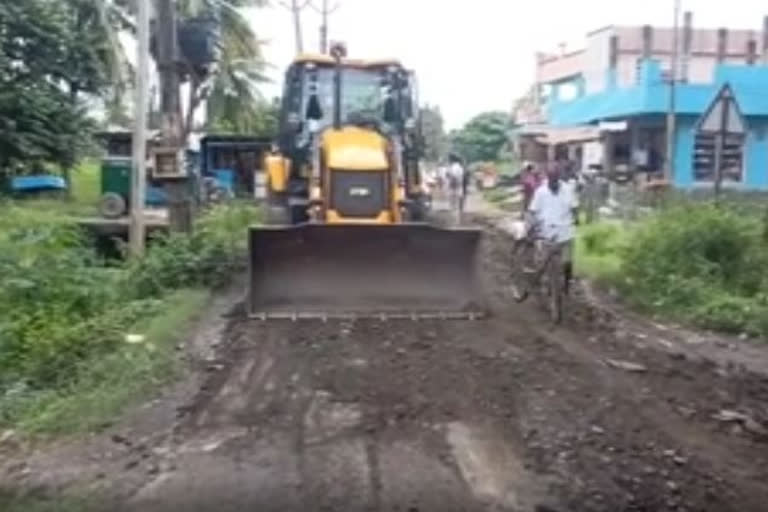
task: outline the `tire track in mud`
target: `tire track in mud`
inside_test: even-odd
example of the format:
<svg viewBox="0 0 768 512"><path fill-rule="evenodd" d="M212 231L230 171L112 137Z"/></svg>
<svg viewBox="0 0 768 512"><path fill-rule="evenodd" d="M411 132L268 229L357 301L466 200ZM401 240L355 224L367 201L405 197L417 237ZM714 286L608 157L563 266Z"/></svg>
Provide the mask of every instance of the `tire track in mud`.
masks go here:
<svg viewBox="0 0 768 512"><path fill-rule="evenodd" d="M663 511L760 512L768 496L761 460L766 444L716 430L704 413L682 418L675 410L676 403L692 404L700 412L749 398L751 406L765 406L764 382L738 370L724 376L649 347L642 350L620 337L613 322L605 323L593 305L574 298L573 317L563 328L549 329L544 315L531 305L516 306L505 297L507 239L494 230L486 238L481 264L494 315L475 322L435 321L276 322L260 323L234 317L220 358L224 366L209 376L183 424L185 436L193 438L206 430L236 425L247 428L255 441L287 438L287 451L279 456L293 463L303 509L448 511L452 510L529 512L537 509L574 512ZM253 442L226 442L217 452L223 458L248 458ZM633 360L648 367L644 373L627 373L603 365L606 358ZM728 396L715 401L707 389L722 388ZM261 486L280 485L258 472Z"/></svg>

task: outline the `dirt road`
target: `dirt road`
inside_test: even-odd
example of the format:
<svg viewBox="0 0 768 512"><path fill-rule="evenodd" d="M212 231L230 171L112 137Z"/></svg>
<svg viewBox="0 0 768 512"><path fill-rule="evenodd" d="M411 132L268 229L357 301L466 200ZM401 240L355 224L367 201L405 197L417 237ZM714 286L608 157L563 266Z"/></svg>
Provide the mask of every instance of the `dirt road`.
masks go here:
<svg viewBox="0 0 768 512"><path fill-rule="evenodd" d="M504 239L499 233L488 232L482 269L495 314L479 321L253 322L233 313L217 341L214 358L199 363L201 378L180 407L178 418L160 418L140 443L128 425L96 443L100 452L113 445L110 455L80 471L81 487L99 491L112 500L111 510L146 511L475 511L566 512L669 511L756 512L768 510L768 353L760 348L739 348L725 341L665 327L618 310L607 320L581 296L575 298L570 320L561 328L551 329L533 305L510 306L505 299ZM42 472L43 458L28 462L29 473ZM177 397L155 406L167 410Z"/></svg>

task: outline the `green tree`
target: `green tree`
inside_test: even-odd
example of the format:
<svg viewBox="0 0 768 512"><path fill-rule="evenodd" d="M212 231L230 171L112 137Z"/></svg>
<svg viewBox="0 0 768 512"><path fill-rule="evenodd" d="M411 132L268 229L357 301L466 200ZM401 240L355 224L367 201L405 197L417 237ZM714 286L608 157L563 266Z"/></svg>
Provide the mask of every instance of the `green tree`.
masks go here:
<svg viewBox="0 0 768 512"><path fill-rule="evenodd" d="M465 158L468 162L489 161L496 161L500 151L508 141L511 120L508 113L497 111L492 111L479 114L471 119L461 130L453 131L450 135L452 149Z"/></svg>
<svg viewBox="0 0 768 512"><path fill-rule="evenodd" d="M70 168L87 146L93 125L79 96L80 91L98 94L104 84L95 68L101 63L99 49L83 47L72 34L73 11L69 0L59 2L52 0L26 0L22 2L0 2L0 171L4 174L22 172L48 164L55 164L64 169Z"/></svg>
<svg viewBox="0 0 768 512"><path fill-rule="evenodd" d="M221 97L213 96L209 101L209 108L218 114L209 116L209 124L208 129L211 133L252 135L259 137L276 137L278 129L280 104L280 98L274 98L269 102L262 100L244 105L249 109L245 112L236 97L226 96ZM236 110L241 109L239 113L225 114L229 109ZM216 101L224 101L226 105L218 105Z"/></svg>
<svg viewBox="0 0 768 512"><path fill-rule="evenodd" d="M444 129L444 121L439 106L435 106L425 105L421 110L422 134L424 139L425 149L425 160L433 162L437 162L446 158L448 151L448 139Z"/></svg>
<svg viewBox="0 0 768 512"><path fill-rule="evenodd" d="M265 102L259 93L258 86L268 80L265 73L266 65L261 50L261 43L244 14L244 9L260 8L266 5L266 0L176 0L180 24L193 19L214 20L220 33L218 61L215 66L204 69L187 68L187 79L190 85L189 101L186 107L187 116L184 122L184 133L189 134L193 128L194 113L209 100L213 104L208 106L209 126L243 127L250 123L254 113L264 106ZM109 4L108 15L104 17L115 29L133 28L135 12L132 0L100 0ZM121 109L113 107L112 112L119 114Z"/></svg>

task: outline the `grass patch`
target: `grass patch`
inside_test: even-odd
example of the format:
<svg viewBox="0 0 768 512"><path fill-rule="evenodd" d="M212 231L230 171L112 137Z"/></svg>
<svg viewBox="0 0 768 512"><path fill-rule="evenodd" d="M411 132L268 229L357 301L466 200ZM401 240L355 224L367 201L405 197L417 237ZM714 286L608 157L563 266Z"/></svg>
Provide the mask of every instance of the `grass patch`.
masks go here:
<svg viewBox="0 0 768 512"><path fill-rule="evenodd" d="M93 160L88 160L83 162L80 166L72 171L71 176L71 196L72 202L81 205L90 207L96 209L101 195L101 181L100 162Z"/></svg>
<svg viewBox="0 0 768 512"><path fill-rule="evenodd" d="M105 509L96 505L96 500L74 497L57 497L54 499L46 499L38 497L26 496L18 496L14 494L4 493L0 490L0 509L4 512L91 512Z"/></svg>
<svg viewBox="0 0 768 512"><path fill-rule="evenodd" d="M708 329L731 333L768 337L768 220L760 209L748 204L722 202L719 206L706 202L681 200L631 225L604 222L580 228L577 240L575 261L578 272L597 281L616 286L629 301L641 310Z"/></svg>
<svg viewBox="0 0 768 512"><path fill-rule="evenodd" d="M768 242L764 238L763 220L757 214L747 215L742 209L724 204L719 206L709 203L688 203L661 211L640 224L622 256L625 294L639 306L667 316L688 321L700 327L727 332L768 336Z"/></svg>
<svg viewBox="0 0 768 512"><path fill-rule="evenodd" d="M621 267L622 263L621 254L630 237L631 228L616 222L604 221L596 224L583 225L578 230L575 246L575 260L576 272L597 282L608 284L614 284L620 281L622 271Z"/></svg>
<svg viewBox="0 0 768 512"><path fill-rule="evenodd" d="M188 332L188 327L193 319L202 311L209 298L209 292L199 289L188 289L174 292L160 302L158 314L142 321L126 333L144 335L144 342L133 344L126 343L111 353L81 362L77 371L80 378L68 387L23 397L14 422L22 431L35 434L62 434L92 430L104 425L124 411L126 406L151 393L177 376L178 364L175 347Z"/></svg>
<svg viewBox="0 0 768 512"><path fill-rule="evenodd" d="M497 187L483 192L484 198L489 202L496 204L502 203L513 198L520 193L516 190L511 188L505 187Z"/></svg>
<svg viewBox="0 0 768 512"><path fill-rule="evenodd" d="M208 290L225 284L246 267L247 227L260 221L261 211L249 202L218 205L197 220L192 234L169 234L151 244L145 257L124 262L104 260L72 221L55 213L8 206L0 217L0 427L36 433L66 433L93 428L120 412L121 407L132 398L149 393L173 376L173 346L178 332L203 305ZM126 333L144 333L146 341L129 345L125 340Z"/></svg>

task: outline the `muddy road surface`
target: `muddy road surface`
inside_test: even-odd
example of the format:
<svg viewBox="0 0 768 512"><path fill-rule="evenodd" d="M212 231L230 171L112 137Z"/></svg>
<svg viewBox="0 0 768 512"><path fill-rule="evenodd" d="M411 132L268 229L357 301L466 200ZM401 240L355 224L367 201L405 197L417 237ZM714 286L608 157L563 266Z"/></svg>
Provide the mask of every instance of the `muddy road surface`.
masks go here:
<svg viewBox="0 0 768 512"><path fill-rule="evenodd" d="M481 263L494 315L477 321L251 321L234 311L212 358L201 364L201 378L194 392L177 405L180 412L169 431L145 448L148 454L103 475L101 489L113 489L113 509L133 511L373 511L438 512L461 511L565 512L674 511L759 512L768 510L768 355L759 346L746 351L728 342L673 329L614 310L609 314L582 290L572 300L569 320L560 328L551 328L534 304L510 305L505 293L505 236L489 230Z"/></svg>

